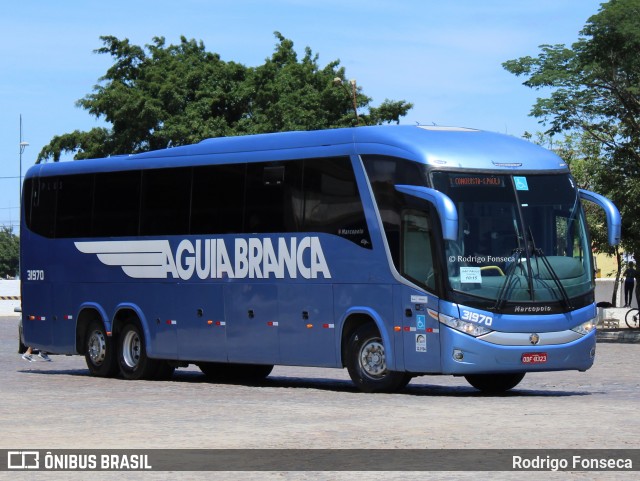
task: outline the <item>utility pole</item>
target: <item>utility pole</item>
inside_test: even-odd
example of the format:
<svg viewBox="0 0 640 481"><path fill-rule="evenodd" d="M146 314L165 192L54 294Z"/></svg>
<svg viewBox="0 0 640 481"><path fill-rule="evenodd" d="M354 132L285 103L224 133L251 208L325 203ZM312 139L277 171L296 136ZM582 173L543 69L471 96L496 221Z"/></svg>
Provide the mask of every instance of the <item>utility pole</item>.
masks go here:
<svg viewBox="0 0 640 481"><path fill-rule="evenodd" d="M18 215L18 236L20 239L21 233L21 226L22 204L22 156L25 149L30 143L23 141L23 136L22 117L20 113L19 122L19 190ZM18 271L16 275L17 278L20 278L21 274L21 250L19 247Z"/></svg>

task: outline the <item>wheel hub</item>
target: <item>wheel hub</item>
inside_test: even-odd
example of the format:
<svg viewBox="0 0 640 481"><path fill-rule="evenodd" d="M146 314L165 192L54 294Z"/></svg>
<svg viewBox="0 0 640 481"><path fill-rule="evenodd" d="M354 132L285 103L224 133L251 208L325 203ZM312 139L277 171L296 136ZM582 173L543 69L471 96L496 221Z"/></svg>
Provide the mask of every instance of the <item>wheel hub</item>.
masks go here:
<svg viewBox="0 0 640 481"><path fill-rule="evenodd" d="M95 330L91 335L89 339L87 347L89 356L93 364L97 366L103 363L105 359L106 355L106 340L103 333L101 331Z"/></svg>
<svg viewBox="0 0 640 481"><path fill-rule="evenodd" d="M384 347L380 341L372 341L363 346L360 355L360 363L364 372L371 377L378 378L384 375L387 369Z"/></svg>
<svg viewBox="0 0 640 481"><path fill-rule="evenodd" d="M127 366L131 368L135 368L138 364L140 360L141 348L141 341L139 337L136 332L129 331L123 340L123 359Z"/></svg>

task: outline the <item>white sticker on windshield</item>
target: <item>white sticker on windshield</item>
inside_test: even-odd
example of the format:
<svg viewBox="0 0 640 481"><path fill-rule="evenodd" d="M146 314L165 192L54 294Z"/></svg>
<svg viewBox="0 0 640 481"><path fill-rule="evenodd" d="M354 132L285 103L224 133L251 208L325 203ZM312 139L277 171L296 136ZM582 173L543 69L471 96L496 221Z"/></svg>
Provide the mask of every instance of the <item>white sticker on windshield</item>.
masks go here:
<svg viewBox="0 0 640 481"><path fill-rule="evenodd" d="M480 267L460 267L460 283L481 283L482 281L481 275L481 271Z"/></svg>

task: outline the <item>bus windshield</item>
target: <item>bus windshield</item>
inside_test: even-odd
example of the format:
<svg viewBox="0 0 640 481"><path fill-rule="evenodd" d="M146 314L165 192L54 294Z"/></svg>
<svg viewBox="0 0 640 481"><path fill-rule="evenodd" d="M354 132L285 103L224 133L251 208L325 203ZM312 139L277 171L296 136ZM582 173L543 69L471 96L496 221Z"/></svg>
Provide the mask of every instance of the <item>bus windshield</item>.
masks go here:
<svg viewBox="0 0 640 481"><path fill-rule="evenodd" d="M571 299L589 293L592 286L591 256L585 222L576 187L569 174L537 175L504 175L444 172L434 172L432 176L434 187L451 197L458 210L459 222L458 240L447 241L446 250L447 274L451 288L456 292L490 301L498 310L509 302L561 302L567 310L571 305Z"/></svg>

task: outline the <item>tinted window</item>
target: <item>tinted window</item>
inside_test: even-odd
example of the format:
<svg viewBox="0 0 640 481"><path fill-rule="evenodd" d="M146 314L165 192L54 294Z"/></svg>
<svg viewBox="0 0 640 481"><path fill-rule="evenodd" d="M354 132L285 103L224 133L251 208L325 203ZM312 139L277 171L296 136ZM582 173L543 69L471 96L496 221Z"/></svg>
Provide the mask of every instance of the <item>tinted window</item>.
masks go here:
<svg viewBox="0 0 640 481"><path fill-rule="evenodd" d="M191 183L191 168L179 168L177 169L168 169L146 170L142 172L142 207L140 221L140 235L174 235L187 233L189 226L189 218Z"/></svg>
<svg viewBox="0 0 640 481"><path fill-rule="evenodd" d="M191 220L190 233L195 234L222 234L242 232L243 218L243 204L245 164L239 165L219 165L194 168L193 183Z"/></svg>
<svg viewBox="0 0 640 481"><path fill-rule="evenodd" d="M254 233L294 232L300 231L301 210L300 195L302 181L302 161L289 161L288 162L254 163L247 165L245 221L244 228L245 232Z"/></svg>
<svg viewBox="0 0 640 481"><path fill-rule="evenodd" d="M304 231L323 232L344 237L364 247L371 248L371 242L365 218L362 204L351 162L348 157L309 159L305 161L304 182Z"/></svg>
<svg viewBox="0 0 640 481"><path fill-rule="evenodd" d="M31 209L30 214L27 218L27 225L33 232L46 237L54 237L56 201L57 202L58 181L57 177L45 177L47 178L32 179L28 182L29 186L25 187L25 201L30 202ZM26 197L29 192L30 200Z"/></svg>
<svg viewBox="0 0 640 481"><path fill-rule="evenodd" d="M430 225L431 221L427 212L406 210L402 214L402 247L401 251L402 263L401 274L418 284L431 290L435 290L436 286L436 271L434 267L433 250L433 236Z"/></svg>
<svg viewBox="0 0 640 481"><path fill-rule="evenodd" d="M93 174L85 174L60 177L58 184L56 223L55 237L85 237L90 235L93 193Z"/></svg>
<svg viewBox="0 0 640 481"><path fill-rule="evenodd" d="M97 173L26 181L24 198L29 200L31 208L26 210L27 223L32 230L50 237L78 237L82 236L111 237L149 235L322 232L343 237L370 249L371 242L357 185L350 158L342 157L286 161ZM56 226L56 204L58 209Z"/></svg>
<svg viewBox="0 0 640 481"><path fill-rule="evenodd" d="M92 231L94 236L133 236L138 234L140 194L140 171L123 171L97 174L95 179L94 200L94 211Z"/></svg>
<svg viewBox="0 0 640 481"><path fill-rule="evenodd" d="M423 165L404 159L383 156L369 155L362 158L376 201L383 225L387 240L394 263L399 270L401 270L399 255L401 250L400 241L401 227L400 212L406 203L406 199L395 189L395 185L401 184L410 185L428 185Z"/></svg>

